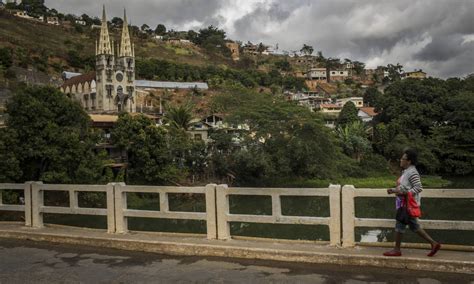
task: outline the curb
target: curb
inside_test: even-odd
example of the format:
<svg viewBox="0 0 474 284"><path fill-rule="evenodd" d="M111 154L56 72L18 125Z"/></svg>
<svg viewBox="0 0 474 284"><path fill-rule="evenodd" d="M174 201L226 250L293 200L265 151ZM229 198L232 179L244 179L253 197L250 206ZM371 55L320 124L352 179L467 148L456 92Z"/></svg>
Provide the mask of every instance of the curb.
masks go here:
<svg viewBox="0 0 474 284"><path fill-rule="evenodd" d="M319 252L314 252L291 250L283 250L263 248L257 248L239 247L222 244L199 244L187 242L151 241L139 241L130 239L77 236L62 234L41 233L24 231L1 230L0 233L0 238L27 240L46 242L51 242L75 245L85 245L95 247L103 247L123 250L148 252L168 255L191 256L203 256L237 258L309 263L376 267L402 269L431 271L453 273L459 273L474 274L474 261L463 261L453 260L448 262L444 259L440 260L412 257L398 258L396 262L391 258L380 256Z"/></svg>

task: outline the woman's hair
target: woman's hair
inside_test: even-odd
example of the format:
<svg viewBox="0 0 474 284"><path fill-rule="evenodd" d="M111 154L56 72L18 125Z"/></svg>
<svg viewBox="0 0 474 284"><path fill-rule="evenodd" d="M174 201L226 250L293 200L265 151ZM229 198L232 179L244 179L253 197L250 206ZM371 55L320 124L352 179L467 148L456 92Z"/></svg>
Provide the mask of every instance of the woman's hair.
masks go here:
<svg viewBox="0 0 474 284"><path fill-rule="evenodd" d="M418 162L418 156L417 151L411 148L406 148L403 153L406 155L407 159L407 160L411 161L411 164L416 166Z"/></svg>

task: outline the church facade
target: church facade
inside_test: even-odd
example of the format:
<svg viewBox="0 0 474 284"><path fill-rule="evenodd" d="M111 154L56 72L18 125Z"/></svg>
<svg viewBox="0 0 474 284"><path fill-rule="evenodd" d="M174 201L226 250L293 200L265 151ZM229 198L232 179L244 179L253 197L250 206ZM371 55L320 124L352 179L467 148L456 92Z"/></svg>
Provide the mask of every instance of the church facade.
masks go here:
<svg viewBox="0 0 474 284"><path fill-rule="evenodd" d="M96 70L97 71L73 77L65 81L60 90L74 100L78 100L87 112L94 113L103 113L136 112L135 62L134 46L131 41L126 14L124 13L123 25L120 43L117 47L111 36L110 38L104 6L102 16L102 24L99 39L96 43Z"/></svg>

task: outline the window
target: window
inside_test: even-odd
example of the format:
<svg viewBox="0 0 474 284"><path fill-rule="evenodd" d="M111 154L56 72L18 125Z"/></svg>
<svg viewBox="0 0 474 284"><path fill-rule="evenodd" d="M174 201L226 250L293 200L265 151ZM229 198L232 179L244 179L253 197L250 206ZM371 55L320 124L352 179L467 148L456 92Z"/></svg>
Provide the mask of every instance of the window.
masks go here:
<svg viewBox="0 0 474 284"><path fill-rule="evenodd" d="M194 134L194 139L197 140L202 140L202 134Z"/></svg>

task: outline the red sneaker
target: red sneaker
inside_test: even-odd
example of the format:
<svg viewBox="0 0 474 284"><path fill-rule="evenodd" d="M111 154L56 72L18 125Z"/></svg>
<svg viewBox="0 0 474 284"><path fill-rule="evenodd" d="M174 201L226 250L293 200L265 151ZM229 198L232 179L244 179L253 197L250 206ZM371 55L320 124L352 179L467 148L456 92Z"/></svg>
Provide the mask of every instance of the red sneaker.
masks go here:
<svg viewBox="0 0 474 284"><path fill-rule="evenodd" d="M432 246L432 248L430 252L427 256L431 257L435 255L440 249L441 248L441 244L439 243L434 246Z"/></svg>
<svg viewBox="0 0 474 284"><path fill-rule="evenodd" d="M401 251L394 250L388 251L382 254L385 256L393 257L400 256L402 255Z"/></svg>

